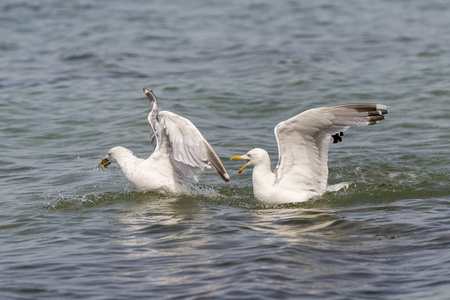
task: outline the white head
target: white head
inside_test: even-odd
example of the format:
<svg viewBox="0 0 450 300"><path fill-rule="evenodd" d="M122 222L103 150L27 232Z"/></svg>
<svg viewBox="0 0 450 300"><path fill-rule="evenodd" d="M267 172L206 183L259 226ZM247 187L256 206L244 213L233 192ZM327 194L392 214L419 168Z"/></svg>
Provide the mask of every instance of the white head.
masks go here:
<svg viewBox="0 0 450 300"><path fill-rule="evenodd" d="M239 175L248 165L258 166L259 165L267 164L268 161L270 167L270 159L268 153L264 149L258 148L254 148L246 153L246 154L238 156L232 156L230 160L234 159L247 160L247 161L244 165L238 172Z"/></svg>
<svg viewBox="0 0 450 300"><path fill-rule="evenodd" d="M116 162L122 158L122 157L133 156L134 156L133 152L130 150L124 147L120 146L117 146L110 149L105 157L103 157L99 165L98 166L99 169L103 169L108 167L112 162Z"/></svg>

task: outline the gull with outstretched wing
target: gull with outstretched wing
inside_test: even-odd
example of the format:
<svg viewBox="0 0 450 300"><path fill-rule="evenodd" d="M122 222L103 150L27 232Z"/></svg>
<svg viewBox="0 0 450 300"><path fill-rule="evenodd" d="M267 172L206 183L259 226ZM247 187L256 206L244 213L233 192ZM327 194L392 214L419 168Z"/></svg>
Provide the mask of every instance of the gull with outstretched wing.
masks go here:
<svg viewBox="0 0 450 300"><path fill-rule="evenodd" d="M247 165L254 165L252 177L255 198L265 203L272 204L278 204L300 202L306 201L327 191L328 165L328 148L330 142L336 143L342 141L343 132L352 126L362 126L373 125L384 119L388 106L381 104L345 104L311 109L278 124L274 129L278 147L279 155L277 167L272 172L268 153L264 149L256 148L241 156L234 156L230 159L237 159L248 160L239 171L239 175Z"/></svg>
<svg viewBox="0 0 450 300"><path fill-rule="evenodd" d="M156 143L154 152L146 159L137 158L130 150L120 146L115 147L109 150L107 155L102 160L98 167L102 169L107 167L113 162L117 162L122 172L129 182L140 191L148 191L153 190L165 194L181 194L189 192L187 181L197 182L199 174L206 168L212 165L223 180L227 182L231 180L219 157L208 142L192 122L185 118L168 111L160 111L155 94L150 90L143 88L144 92L152 105L152 109L148 116L148 120L151 126Z"/></svg>

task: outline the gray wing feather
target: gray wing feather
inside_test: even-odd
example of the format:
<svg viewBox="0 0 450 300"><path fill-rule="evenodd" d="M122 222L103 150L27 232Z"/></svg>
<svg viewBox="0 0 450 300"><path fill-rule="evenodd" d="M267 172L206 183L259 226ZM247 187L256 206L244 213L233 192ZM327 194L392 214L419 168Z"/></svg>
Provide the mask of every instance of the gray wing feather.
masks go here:
<svg viewBox="0 0 450 300"><path fill-rule="evenodd" d="M278 164L275 171L278 179L282 178L289 178L302 185L304 189L309 189L324 192L326 188L328 173L327 160L328 162L328 146L331 141L331 135L336 133L345 131L352 126L362 126L373 125L384 119L387 113L387 106L379 104L345 104L336 106L317 108L308 110L294 117L279 123L275 128L275 133L277 140L279 155Z"/></svg>
<svg viewBox="0 0 450 300"><path fill-rule="evenodd" d="M187 119L173 113L166 111L161 111L158 116L164 133L168 139L172 152L172 160L177 171L184 177L192 178L196 181L199 174L206 168L213 166L224 181L229 181L230 178L226 170L219 157L194 124Z"/></svg>

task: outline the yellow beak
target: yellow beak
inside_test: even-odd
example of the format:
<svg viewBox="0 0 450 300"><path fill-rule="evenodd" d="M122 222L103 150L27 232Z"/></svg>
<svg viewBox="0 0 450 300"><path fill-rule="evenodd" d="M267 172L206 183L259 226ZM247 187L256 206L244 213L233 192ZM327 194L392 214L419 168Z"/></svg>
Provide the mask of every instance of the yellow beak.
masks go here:
<svg viewBox="0 0 450 300"><path fill-rule="evenodd" d="M249 165L250 161L251 160L247 160L247 161L241 169L239 169L238 174L239 174ZM237 159L241 160L245 160L247 158L242 158L244 157L237 155L239 156L234 156L230 158L230 160Z"/></svg>

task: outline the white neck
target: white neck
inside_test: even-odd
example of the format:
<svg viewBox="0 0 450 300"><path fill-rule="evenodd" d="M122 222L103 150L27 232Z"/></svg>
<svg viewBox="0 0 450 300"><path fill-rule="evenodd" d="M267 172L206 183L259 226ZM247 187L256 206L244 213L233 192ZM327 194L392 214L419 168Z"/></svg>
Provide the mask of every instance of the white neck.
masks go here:
<svg viewBox="0 0 450 300"><path fill-rule="evenodd" d="M135 168L137 163L140 159L136 157L133 153L129 152L123 152L119 154L121 155L116 156L115 159L125 177L129 178L134 171Z"/></svg>
<svg viewBox="0 0 450 300"><path fill-rule="evenodd" d="M269 156L267 155L259 164L255 165L252 176L253 186L253 190L256 198L261 201L267 202L266 197L272 197L268 192L268 188L270 188L274 185L275 181L275 174L271 170L271 165Z"/></svg>

